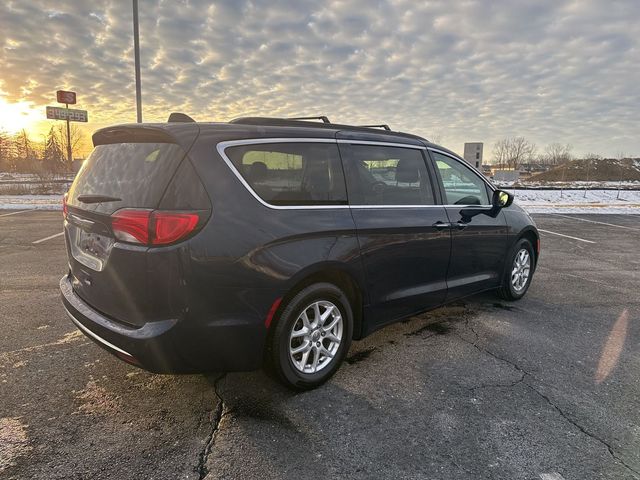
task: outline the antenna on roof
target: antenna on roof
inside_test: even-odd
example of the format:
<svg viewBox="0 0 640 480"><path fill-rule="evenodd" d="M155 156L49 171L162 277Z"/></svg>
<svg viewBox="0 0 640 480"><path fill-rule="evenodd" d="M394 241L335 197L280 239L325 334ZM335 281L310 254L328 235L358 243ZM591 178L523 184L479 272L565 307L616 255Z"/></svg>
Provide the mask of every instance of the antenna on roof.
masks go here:
<svg viewBox="0 0 640 480"><path fill-rule="evenodd" d="M168 119L169 124L170 123L190 123L195 122L195 120L189 116L183 113L178 112L174 112L172 113L171 113Z"/></svg>
<svg viewBox="0 0 640 480"><path fill-rule="evenodd" d="M327 116L313 116L309 117L297 117L289 118L289 120L320 120L324 123L331 123Z"/></svg>
<svg viewBox="0 0 640 480"><path fill-rule="evenodd" d="M379 125L359 125L359 127L370 128L381 128L388 131L391 131L389 125L385 124L381 124Z"/></svg>

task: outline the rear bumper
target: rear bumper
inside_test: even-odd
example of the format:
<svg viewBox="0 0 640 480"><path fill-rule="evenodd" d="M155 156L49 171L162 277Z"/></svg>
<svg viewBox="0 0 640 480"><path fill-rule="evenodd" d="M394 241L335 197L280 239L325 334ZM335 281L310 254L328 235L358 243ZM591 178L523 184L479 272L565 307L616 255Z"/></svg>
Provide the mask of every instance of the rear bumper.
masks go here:
<svg viewBox="0 0 640 480"><path fill-rule="evenodd" d="M86 336L102 347L122 360L155 373L196 373L210 371L235 371L254 370L261 366L266 330L263 325L251 324L241 320L228 320L200 322L190 319L171 319L149 322L138 328L131 328L112 320L94 309L80 298L73 290L70 278L66 275L59 281L63 305L72 321Z"/></svg>

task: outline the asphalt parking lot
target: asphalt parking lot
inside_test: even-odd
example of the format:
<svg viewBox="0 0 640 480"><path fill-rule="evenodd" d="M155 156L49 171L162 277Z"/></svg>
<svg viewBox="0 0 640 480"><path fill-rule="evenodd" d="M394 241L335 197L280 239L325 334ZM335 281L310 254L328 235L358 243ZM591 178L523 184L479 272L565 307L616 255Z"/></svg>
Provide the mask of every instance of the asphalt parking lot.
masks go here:
<svg viewBox="0 0 640 480"><path fill-rule="evenodd" d="M542 234L543 256L528 295L518 303L506 303L487 293L384 329L352 346L347 362L325 387L301 394L287 391L260 372L182 376L154 376L127 365L103 351L77 331L65 315L58 297L58 283L66 264L59 212L0 212L0 478L18 479L31 478L152 478L156 479L281 478L570 479L640 479L640 216L604 215L536 215Z"/></svg>

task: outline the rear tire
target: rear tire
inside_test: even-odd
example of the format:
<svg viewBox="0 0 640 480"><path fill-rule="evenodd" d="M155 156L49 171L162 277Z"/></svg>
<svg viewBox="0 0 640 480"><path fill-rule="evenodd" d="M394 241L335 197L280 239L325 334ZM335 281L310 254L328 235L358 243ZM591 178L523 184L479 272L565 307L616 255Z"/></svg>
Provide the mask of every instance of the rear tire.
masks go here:
<svg viewBox="0 0 640 480"><path fill-rule="evenodd" d="M337 286L327 283L317 283L306 287L289 300L273 326L273 331L268 341L267 359L270 369L285 386L298 390L306 390L314 388L326 382L339 368L350 347L353 328L353 313L348 298Z"/></svg>
<svg viewBox="0 0 640 480"><path fill-rule="evenodd" d="M533 247L530 240L523 238L517 241L508 258L501 287L498 289L498 293L501 298L512 301L521 299L527 291L531 283L535 267L535 257Z"/></svg>

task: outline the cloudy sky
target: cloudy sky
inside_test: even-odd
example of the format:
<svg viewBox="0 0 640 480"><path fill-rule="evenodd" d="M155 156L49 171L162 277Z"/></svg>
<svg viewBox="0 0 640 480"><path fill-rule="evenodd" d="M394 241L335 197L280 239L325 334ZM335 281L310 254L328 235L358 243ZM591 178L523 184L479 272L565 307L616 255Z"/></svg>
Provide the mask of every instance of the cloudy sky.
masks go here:
<svg viewBox="0 0 640 480"><path fill-rule="evenodd" d="M483 141L489 149L499 138L522 135L540 147L552 142L571 143L576 154L591 152L612 156L622 153L640 156L640 4L639 0L431 1L380 0L332 1L176 1L140 0L140 23L144 120L165 121L170 111L184 111L198 120L225 121L243 115L288 116L327 114L333 121L348 123L388 123L395 129L420 134L461 152L464 141ZM56 89L77 90L80 108L88 109L91 130L110 123L135 121L135 98L131 1L7 0L0 3L0 110L0 126L10 130L20 123L6 118L19 118L35 131L47 129L50 123L42 120L45 105L54 104Z"/></svg>

